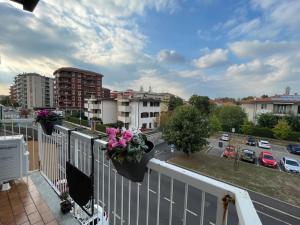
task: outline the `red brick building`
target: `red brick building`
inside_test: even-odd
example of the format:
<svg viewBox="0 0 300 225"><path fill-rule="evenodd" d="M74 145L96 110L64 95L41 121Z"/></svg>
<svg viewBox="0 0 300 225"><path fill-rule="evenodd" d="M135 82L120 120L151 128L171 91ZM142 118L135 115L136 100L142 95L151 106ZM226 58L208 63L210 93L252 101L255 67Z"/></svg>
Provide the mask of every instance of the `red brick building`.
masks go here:
<svg viewBox="0 0 300 225"><path fill-rule="evenodd" d="M111 93L110 89L106 88L102 88L102 98L110 98Z"/></svg>
<svg viewBox="0 0 300 225"><path fill-rule="evenodd" d="M103 90L102 89L102 82L103 74L97 73L91 71L74 68L68 67L64 67L56 70L53 74L55 77L54 86L54 90L55 106L60 109L71 110L83 110L84 106L84 99L89 98L93 95L99 98L102 97Z"/></svg>

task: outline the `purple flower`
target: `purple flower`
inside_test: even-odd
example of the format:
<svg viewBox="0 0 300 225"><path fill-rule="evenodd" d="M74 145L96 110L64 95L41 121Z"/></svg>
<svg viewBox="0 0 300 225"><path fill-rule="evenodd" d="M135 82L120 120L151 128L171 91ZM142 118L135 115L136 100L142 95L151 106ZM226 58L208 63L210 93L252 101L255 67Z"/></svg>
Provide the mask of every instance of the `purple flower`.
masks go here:
<svg viewBox="0 0 300 225"><path fill-rule="evenodd" d="M109 141L111 139L115 139L117 134L120 132L119 129L113 128L106 128L106 133L107 133L109 137Z"/></svg>
<svg viewBox="0 0 300 225"><path fill-rule="evenodd" d="M123 148L125 148L127 146L126 142L128 141L125 139L121 138L118 143L118 147L119 146Z"/></svg>

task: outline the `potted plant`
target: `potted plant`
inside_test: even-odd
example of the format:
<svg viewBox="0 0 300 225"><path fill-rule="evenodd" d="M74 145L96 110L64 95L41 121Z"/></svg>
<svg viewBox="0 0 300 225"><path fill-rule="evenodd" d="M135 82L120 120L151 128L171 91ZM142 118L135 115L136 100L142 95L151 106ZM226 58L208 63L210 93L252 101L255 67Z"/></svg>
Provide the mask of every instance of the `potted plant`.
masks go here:
<svg viewBox="0 0 300 225"><path fill-rule="evenodd" d="M144 177L145 170L148 162L154 156L153 150L154 144L147 140L146 136L139 131L134 129L130 130L122 130L115 128L107 128L106 132L108 135L108 140L106 156L111 159L114 166L118 173L134 182L142 182Z"/></svg>
<svg viewBox="0 0 300 225"><path fill-rule="evenodd" d="M52 111L45 109L37 112L36 121L36 122L40 123L41 126L43 130L47 135L51 135L53 131L54 127L54 125L61 125L62 123L62 117Z"/></svg>
<svg viewBox="0 0 300 225"><path fill-rule="evenodd" d="M63 192L60 197L62 201L60 204L61 210L62 213L65 214L71 211L72 207L72 204L70 200L69 199L69 193L67 192Z"/></svg>

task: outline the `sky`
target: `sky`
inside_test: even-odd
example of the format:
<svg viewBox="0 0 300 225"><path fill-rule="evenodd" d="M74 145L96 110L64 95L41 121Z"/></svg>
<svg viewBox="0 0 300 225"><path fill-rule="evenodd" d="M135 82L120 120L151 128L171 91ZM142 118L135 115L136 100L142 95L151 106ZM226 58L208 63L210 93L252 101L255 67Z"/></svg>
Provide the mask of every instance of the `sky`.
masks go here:
<svg viewBox="0 0 300 225"><path fill-rule="evenodd" d="M130 88L138 91L142 85L145 91L151 86L152 90L158 92L170 92L187 99L193 94L204 95L211 98L222 97L235 97L270 95L283 93L286 86L290 86L293 94L300 91L300 0L150 0L41 0L33 13L23 11L20 7L8 0L0 0L0 94L8 94L8 89L15 75L25 72L35 72L51 77L54 71L60 67L70 66L95 71L104 75L103 86L115 90L124 90Z"/></svg>

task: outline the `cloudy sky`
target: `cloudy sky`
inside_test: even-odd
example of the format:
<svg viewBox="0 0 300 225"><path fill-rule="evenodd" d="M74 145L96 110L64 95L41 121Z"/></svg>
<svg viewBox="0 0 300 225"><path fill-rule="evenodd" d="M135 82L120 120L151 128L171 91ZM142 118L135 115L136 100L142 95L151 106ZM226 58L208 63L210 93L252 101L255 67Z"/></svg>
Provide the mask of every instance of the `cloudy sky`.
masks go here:
<svg viewBox="0 0 300 225"><path fill-rule="evenodd" d="M282 93L286 86L290 86L293 92L300 92L300 0L132 0L41 0L33 14L23 11L13 3L7 0L0 0L0 94L8 94L8 87L16 74L24 72L36 72L50 77L55 69L65 66L72 66L90 70L104 74L103 85L116 90L131 88L138 90L142 85L146 90L150 85L153 91L168 91L188 99L191 94L207 95L212 98L221 96L236 97L255 95Z"/></svg>

